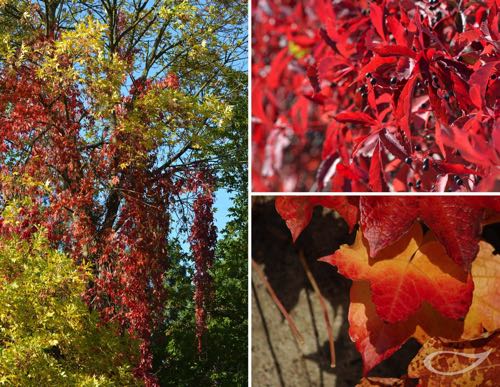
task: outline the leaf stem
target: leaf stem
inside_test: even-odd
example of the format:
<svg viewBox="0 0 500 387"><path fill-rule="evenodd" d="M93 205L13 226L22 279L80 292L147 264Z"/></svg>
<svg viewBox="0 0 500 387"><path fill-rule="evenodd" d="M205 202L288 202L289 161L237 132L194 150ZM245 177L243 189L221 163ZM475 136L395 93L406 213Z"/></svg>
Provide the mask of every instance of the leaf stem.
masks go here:
<svg viewBox="0 0 500 387"><path fill-rule="evenodd" d="M272 299L276 305L279 309L286 320L294 336L298 343L302 345L304 341L303 337L299 331L293 319L288 313L278 298L269 282L268 281L264 273L258 264L252 259L252 266L255 271L266 288Z"/></svg>

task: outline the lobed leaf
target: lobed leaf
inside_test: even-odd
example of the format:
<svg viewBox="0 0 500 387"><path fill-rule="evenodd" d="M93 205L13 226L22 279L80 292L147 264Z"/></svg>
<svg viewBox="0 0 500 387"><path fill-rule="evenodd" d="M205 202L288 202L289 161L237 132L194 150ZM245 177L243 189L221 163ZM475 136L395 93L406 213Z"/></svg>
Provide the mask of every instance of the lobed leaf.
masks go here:
<svg viewBox="0 0 500 387"><path fill-rule="evenodd" d="M382 251L375 259L369 257L367 243L359 230L353 246L342 245L340 249L332 255L321 258L320 260L336 266L341 274L353 280L364 280L369 282L373 301L376 306L377 314L385 321L392 323L406 320L420 308L424 301L429 303L444 316L455 319L464 317L468 310L472 299L473 284L470 275L466 273L448 257L441 245L436 241L423 243L423 236L421 226L416 223L407 235L396 243Z"/></svg>

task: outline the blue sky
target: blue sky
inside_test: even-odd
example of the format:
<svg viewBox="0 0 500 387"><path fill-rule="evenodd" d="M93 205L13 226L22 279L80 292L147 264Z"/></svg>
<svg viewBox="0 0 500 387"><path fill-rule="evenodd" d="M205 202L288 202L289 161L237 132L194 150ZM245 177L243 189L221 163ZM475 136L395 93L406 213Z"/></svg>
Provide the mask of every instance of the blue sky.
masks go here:
<svg viewBox="0 0 500 387"><path fill-rule="evenodd" d="M232 204L232 199L229 193L224 189L218 189L215 194L215 205L216 209L215 216L215 222L219 232L223 230L228 220L228 211Z"/></svg>

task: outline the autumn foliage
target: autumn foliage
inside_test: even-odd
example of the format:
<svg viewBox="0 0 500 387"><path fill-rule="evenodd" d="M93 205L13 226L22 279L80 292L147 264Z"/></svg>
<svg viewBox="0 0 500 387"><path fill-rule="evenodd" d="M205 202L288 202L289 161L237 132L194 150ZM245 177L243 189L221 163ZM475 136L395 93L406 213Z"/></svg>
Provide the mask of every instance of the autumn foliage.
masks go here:
<svg viewBox="0 0 500 387"><path fill-rule="evenodd" d="M76 264L91 267L92 275L85 287L84 298L90 310L97 311L102 322L117 324L119 334L126 332L139 342L140 358L135 366L135 376L147 385L158 385L158 379L153 372L153 337L165 328L165 275L169 264L168 243L173 233L192 227L191 240L193 260L196 266L195 287L197 333L201 351L201 336L205 328L216 237L212 208L215 190L220 183L213 167L223 159L218 152L230 143L236 127L231 123L232 109L227 100L240 76L234 65L241 54L241 14L237 6L229 7L218 2L208 5L187 1L165 1L101 2L89 5L85 2L0 2L0 229L0 236L17 235L27 241L40 229L45 229L51 247L69 255ZM213 151L216 142L220 149Z"/></svg>
<svg viewBox="0 0 500 387"><path fill-rule="evenodd" d="M191 231L190 240L195 262L195 272L194 281L196 288L194 297L196 308L196 332L198 343L198 351L202 352L202 336L206 328L207 311L211 298L211 277L209 271L213 265L215 251L216 233L213 216L213 195L212 190L213 180L208 173L200 173L199 177L200 193L196 199L193 206L194 214L194 219Z"/></svg>
<svg viewBox="0 0 500 387"><path fill-rule="evenodd" d="M499 312L500 308L498 291L500 283L498 256L491 245L480 239L482 225L498 221L499 201L497 197L388 197L380 196L356 197L277 197L276 209L287 224L295 240L310 221L312 208L317 205L335 210L343 217L351 228L357 223L356 239L352 245L342 245L337 251L319 260L336 267L339 273L353 281L350 293L349 333L362 357L364 374L397 351L408 339L414 338L424 345L421 353L428 351L428 346L447 346L449 342L455 342L458 347L464 348L481 339L487 348L494 346L490 341L494 340L500 327ZM409 367L409 377L447 384L450 379L439 379L439 375L429 374L423 365L420 352ZM479 367L473 374L467 374L464 378L498 377L498 370ZM457 364L467 364L464 359Z"/></svg>
<svg viewBox="0 0 500 387"><path fill-rule="evenodd" d="M252 93L253 141L253 190L260 191L484 191L498 190L500 158L498 119L499 72L500 60L498 42L500 38L498 1L397 1L389 0L367 1L257 1L253 1Z"/></svg>

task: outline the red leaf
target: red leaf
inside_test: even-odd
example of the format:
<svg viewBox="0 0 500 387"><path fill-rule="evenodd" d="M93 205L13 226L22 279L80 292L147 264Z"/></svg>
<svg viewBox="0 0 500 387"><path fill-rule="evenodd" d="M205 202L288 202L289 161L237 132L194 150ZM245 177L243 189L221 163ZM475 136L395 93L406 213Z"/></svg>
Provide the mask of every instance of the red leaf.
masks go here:
<svg viewBox="0 0 500 387"><path fill-rule="evenodd" d="M416 53L412 50L404 46L396 45L381 45L373 47L373 51L383 57L392 56L405 56L409 57L414 58L416 57Z"/></svg>
<svg viewBox="0 0 500 387"><path fill-rule="evenodd" d="M362 112L343 112L339 114L338 114L334 117L338 122L349 123L359 123L369 125L373 125L377 123L377 121L373 118L367 114Z"/></svg>
<svg viewBox="0 0 500 387"><path fill-rule="evenodd" d="M397 18L393 16L388 16L387 21L390 32L392 32L397 44L400 46L404 46L406 47L408 43L406 37L405 33L405 29L398 19Z"/></svg>
<svg viewBox="0 0 500 387"><path fill-rule="evenodd" d="M276 209L279 214L285 221L292 235L292 238L295 243L298 237L311 220L313 208L314 207L309 198L296 196L292 197L286 196L277 197L275 203Z"/></svg>
<svg viewBox="0 0 500 387"><path fill-rule="evenodd" d="M431 85L430 86L429 84L428 89L429 100L433 110L437 116L445 125L448 124L448 116L445 109L442 104L443 103L441 99L439 98Z"/></svg>
<svg viewBox="0 0 500 387"><path fill-rule="evenodd" d="M291 59L289 53L288 48L284 48L276 55L271 63L271 68L268 76L267 77L267 81L269 86L274 88L278 86L281 80L281 77L283 72L287 66Z"/></svg>
<svg viewBox="0 0 500 387"><path fill-rule="evenodd" d="M395 116L397 120L399 120L400 125L407 137L411 138L410 122L411 108L411 104L413 93L414 88L417 78L416 76L412 76L407 82L402 91L398 101L397 108L395 112Z"/></svg>
<svg viewBox="0 0 500 387"><path fill-rule="evenodd" d="M382 39L385 41L384 24L384 10L375 3L373 1L370 5L370 17L373 24L376 30Z"/></svg>
<svg viewBox="0 0 500 387"><path fill-rule="evenodd" d="M377 141L377 145L375 147L371 161L369 172L369 185L372 191L379 192L385 191L386 187L381 160L381 154L380 145Z"/></svg>
<svg viewBox="0 0 500 387"><path fill-rule="evenodd" d="M433 164L434 169L440 173L466 174L475 174L478 172L476 171L468 168L461 164L449 163L437 161L434 161Z"/></svg>
<svg viewBox="0 0 500 387"><path fill-rule="evenodd" d="M385 129L385 130L381 131L379 135L383 145L387 150L395 156L402 160L404 160L409 154L403 145L394 134Z"/></svg>
<svg viewBox="0 0 500 387"><path fill-rule="evenodd" d="M487 63L472 74L469 81L470 86L469 93L471 100L476 107L480 109L484 106L484 98L486 91L488 81L495 67L499 62L491 62Z"/></svg>
<svg viewBox="0 0 500 387"><path fill-rule="evenodd" d="M457 101L460 107L465 110L469 109L471 102L469 95L469 88L466 82L464 81L457 75L453 71L450 73L453 83L453 89L456 96Z"/></svg>
<svg viewBox="0 0 500 387"><path fill-rule="evenodd" d="M360 222L365 236L369 243L371 256L375 256L384 248L392 244L408 232L415 221L419 218L433 231L440 242L444 245L449 256L457 263L468 270L477 253L480 230L480 222L483 212L482 208L476 204L471 204L471 198L461 197L455 197L451 200L444 196L434 197L362 197L360 201Z"/></svg>

